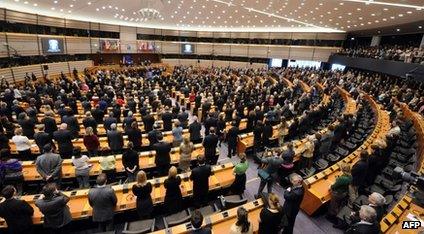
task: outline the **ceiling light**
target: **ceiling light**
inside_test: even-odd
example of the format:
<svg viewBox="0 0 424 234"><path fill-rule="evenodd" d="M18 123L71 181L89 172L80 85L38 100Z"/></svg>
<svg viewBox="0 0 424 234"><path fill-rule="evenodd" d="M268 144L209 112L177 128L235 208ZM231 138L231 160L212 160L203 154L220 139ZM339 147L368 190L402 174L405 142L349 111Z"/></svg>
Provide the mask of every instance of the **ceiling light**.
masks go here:
<svg viewBox="0 0 424 234"><path fill-rule="evenodd" d="M87 2L88 5L91 5L91 2Z"/></svg>
<svg viewBox="0 0 424 234"><path fill-rule="evenodd" d="M33 6L35 6L35 7L39 5L36 3L34 3Z"/></svg>
<svg viewBox="0 0 424 234"><path fill-rule="evenodd" d="M418 26L419 29L422 29L422 26Z"/></svg>
<svg viewBox="0 0 424 234"><path fill-rule="evenodd" d="M28 4L28 1L25 1L24 4Z"/></svg>
<svg viewBox="0 0 424 234"><path fill-rule="evenodd" d="M59 1L55 0L54 3L57 4L58 2Z"/></svg>
<svg viewBox="0 0 424 234"><path fill-rule="evenodd" d="M412 11L408 11L407 14L412 14Z"/></svg>
<svg viewBox="0 0 424 234"><path fill-rule="evenodd" d="M399 28L395 30L398 32L401 30Z"/></svg>
<svg viewBox="0 0 424 234"><path fill-rule="evenodd" d="M400 14L397 16L402 17L403 17L403 14Z"/></svg>

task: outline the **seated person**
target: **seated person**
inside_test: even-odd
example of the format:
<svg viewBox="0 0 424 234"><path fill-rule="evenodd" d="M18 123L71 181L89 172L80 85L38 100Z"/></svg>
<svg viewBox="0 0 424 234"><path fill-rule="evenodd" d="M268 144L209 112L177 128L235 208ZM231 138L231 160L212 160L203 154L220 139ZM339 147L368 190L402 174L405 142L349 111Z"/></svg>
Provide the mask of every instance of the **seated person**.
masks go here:
<svg viewBox="0 0 424 234"><path fill-rule="evenodd" d="M193 229L190 233L193 234L210 234L212 233L210 228L208 227L202 227L203 220L203 216L199 210L196 210L192 213L190 222L191 222Z"/></svg>

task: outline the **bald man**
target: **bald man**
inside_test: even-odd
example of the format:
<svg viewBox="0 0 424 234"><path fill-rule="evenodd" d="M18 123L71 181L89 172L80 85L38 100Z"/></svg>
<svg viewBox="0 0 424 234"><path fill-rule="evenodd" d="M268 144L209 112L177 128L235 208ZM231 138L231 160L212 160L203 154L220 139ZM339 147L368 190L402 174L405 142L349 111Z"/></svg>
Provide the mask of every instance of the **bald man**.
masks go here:
<svg viewBox="0 0 424 234"><path fill-rule="evenodd" d="M59 130L55 131L53 134L53 138L56 142L58 144L59 152L62 158L71 158L73 150L72 139L72 133L68 130L67 129L67 125L66 123L62 123L59 128Z"/></svg>

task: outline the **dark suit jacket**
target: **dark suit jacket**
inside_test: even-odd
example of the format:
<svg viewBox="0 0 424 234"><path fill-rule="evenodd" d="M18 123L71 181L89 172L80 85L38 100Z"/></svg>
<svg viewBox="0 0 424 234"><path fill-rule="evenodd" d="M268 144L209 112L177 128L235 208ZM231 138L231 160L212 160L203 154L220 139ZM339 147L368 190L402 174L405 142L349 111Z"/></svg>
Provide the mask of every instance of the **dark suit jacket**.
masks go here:
<svg viewBox="0 0 424 234"><path fill-rule="evenodd" d="M227 134L227 138L228 142L229 145L233 146L237 144L237 139L239 131L238 127L234 126L230 128Z"/></svg>
<svg viewBox="0 0 424 234"><path fill-rule="evenodd" d="M108 143L111 150L119 150L123 148L124 144L123 135L122 133L115 130L113 131L108 131L107 133Z"/></svg>
<svg viewBox="0 0 424 234"><path fill-rule="evenodd" d="M378 224L368 224L360 222L355 224L354 224L347 230L346 230L345 234L376 234L380 233L380 229Z"/></svg>
<svg viewBox="0 0 424 234"><path fill-rule="evenodd" d="M201 128L201 124L198 122L194 122L189 125L190 140L193 141L201 139L201 132L200 134Z"/></svg>
<svg viewBox="0 0 424 234"><path fill-rule="evenodd" d="M150 130L152 131L148 132L148 135L149 145L152 146L159 141L157 139L157 135L158 135L160 131L158 130Z"/></svg>
<svg viewBox="0 0 424 234"><path fill-rule="evenodd" d="M142 133L140 129L129 128L126 133L128 136L128 140L134 143L134 147L141 147L142 143Z"/></svg>
<svg viewBox="0 0 424 234"><path fill-rule="evenodd" d="M41 122L45 125L45 132L51 135L51 137L56 130L57 132L57 124L54 118L48 117L44 117L46 118L43 118Z"/></svg>
<svg viewBox="0 0 424 234"><path fill-rule="evenodd" d="M298 187L294 188L292 187L291 191L287 191L287 189L284 193L284 197L285 201L283 206L283 210L286 215L290 218L295 218L299 211L300 205L303 199L304 193L304 188L302 187Z"/></svg>
<svg viewBox="0 0 424 234"><path fill-rule="evenodd" d="M63 121L65 123L68 125L68 131L69 129L74 137L78 137L78 135L80 128L77 118L74 116L64 116Z"/></svg>
<svg viewBox="0 0 424 234"><path fill-rule="evenodd" d="M110 127L114 122L116 124L117 123L117 119L114 117L106 117L104 120L104 124L103 124L105 129L107 130L111 130Z"/></svg>
<svg viewBox="0 0 424 234"><path fill-rule="evenodd" d="M203 145L205 149L205 157L208 158L214 157L216 154L216 148L219 140L217 135L215 134L210 134L206 136L205 137L203 141Z"/></svg>
<svg viewBox="0 0 424 234"><path fill-rule="evenodd" d="M112 220L114 215L114 208L117 203L117 198L113 189L109 186L105 186L103 187L97 187L89 189L88 197L89 203L93 208L93 218L92 218L94 222L102 222Z"/></svg>
<svg viewBox="0 0 424 234"><path fill-rule="evenodd" d="M84 118L83 121L83 125L85 128L90 127L92 127L94 132L97 133L97 124L96 120L92 117L88 117L90 118Z"/></svg>
<svg viewBox="0 0 424 234"><path fill-rule="evenodd" d="M12 198L7 200L0 204L0 217L5 219L9 229L9 233L23 233L29 229L32 225L32 218L34 211L32 207L25 201Z"/></svg>
<svg viewBox="0 0 424 234"><path fill-rule="evenodd" d="M208 194L209 188L209 178L211 174L211 167L208 165L202 165L193 169L190 178L193 182L193 196L196 197L206 196Z"/></svg>
<svg viewBox="0 0 424 234"><path fill-rule="evenodd" d="M36 143L40 150L42 150L45 144L52 143L52 138L48 133L44 132L38 132L34 134L34 139Z"/></svg>
<svg viewBox="0 0 424 234"><path fill-rule="evenodd" d="M364 160L359 160L352 168L351 172L352 176L352 185L360 187L365 185L368 167L368 162Z"/></svg>
<svg viewBox="0 0 424 234"><path fill-rule="evenodd" d="M171 131L172 129L172 122L173 116L171 112L166 112L162 114L163 125L164 131Z"/></svg>
<svg viewBox="0 0 424 234"><path fill-rule="evenodd" d="M59 131L55 131L53 135L53 139L58 143L59 148L59 152L71 152L73 149L72 139L72 135L70 131L68 130L57 130Z"/></svg>
<svg viewBox="0 0 424 234"><path fill-rule="evenodd" d="M70 199L62 194L59 195L55 195L52 199L46 199L46 198L35 200L35 204L39 209L44 216L44 227L49 228L49 227L54 228L59 228L64 226L72 221L72 217L69 208L67 205Z"/></svg>
<svg viewBox="0 0 424 234"><path fill-rule="evenodd" d="M171 160L170 156L170 152L172 147L171 144L163 141L161 142L155 143L152 148L156 151L155 162L156 166L161 167L159 166L169 165Z"/></svg>
<svg viewBox="0 0 424 234"><path fill-rule="evenodd" d="M146 132L152 131L155 120L153 116L149 114L150 115L147 115L143 116L142 121L143 119L144 128Z"/></svg>
<svg viewBox="0 0 424 234"><path fill-rule="evenodd" d="M181 112L183 113L179 113L177 116L178 121L179 120L183 127L184 128L186 128L188 123L188 118L189 116L187 112Z"/></svg>

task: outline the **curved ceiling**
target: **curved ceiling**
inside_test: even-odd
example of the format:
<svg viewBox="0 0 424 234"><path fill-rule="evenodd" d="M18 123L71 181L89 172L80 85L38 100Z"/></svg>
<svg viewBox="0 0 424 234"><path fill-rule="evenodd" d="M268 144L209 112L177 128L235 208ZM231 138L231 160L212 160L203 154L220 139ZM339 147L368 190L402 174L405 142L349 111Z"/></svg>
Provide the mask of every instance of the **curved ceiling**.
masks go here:
<svg viewBox="0 0 424 234"><path fill-rule="evenodd" d="M208 31L263 31L300 32L337 32L363 30L413 22L424 19L424 0L276 0L0 0L0 7L20 11L70 19L130 26L170 29ZM157 19L150 21L143 21L137 12L147 4L150 1L151 7L159 11L161 16Z"/></svg>

